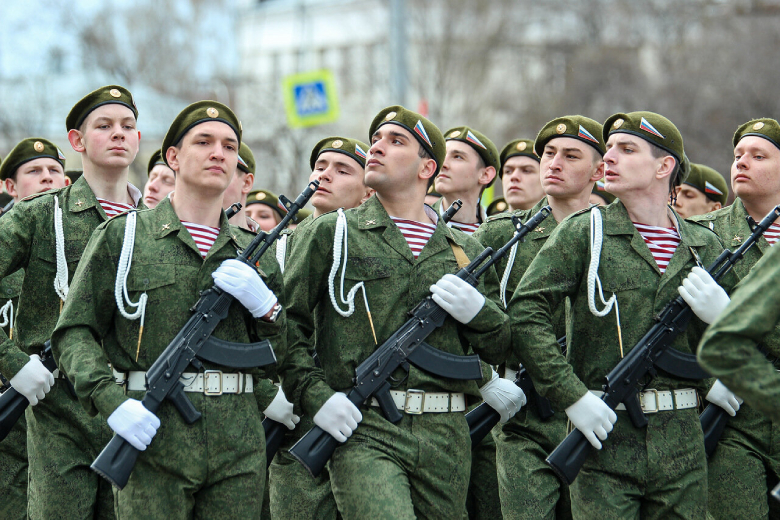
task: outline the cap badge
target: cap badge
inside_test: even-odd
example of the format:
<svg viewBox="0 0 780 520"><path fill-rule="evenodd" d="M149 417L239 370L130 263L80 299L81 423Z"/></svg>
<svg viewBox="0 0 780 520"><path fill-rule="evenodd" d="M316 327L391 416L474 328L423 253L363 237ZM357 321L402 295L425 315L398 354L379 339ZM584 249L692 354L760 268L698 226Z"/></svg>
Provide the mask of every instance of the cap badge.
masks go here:
<svg viewBox="0 0 780 520"><path fill-rule="evenodd" d="M34 150L39 153L44 151L44 144L40 141L36 141L33 146Z"/></svg>
<svg viewBox="0 0 780 520"><path fill-rule="evenodd" d="M414 132L419 136L433 149L433 146L421 121L422 120L418 120L414 128Z"/></svg>
<svg viewBox="0 0 780 520"><path fill-rule="evenodd" d="M578 137L585 139L592 142L596 144L599 144L598 140L586 129L581 125L579 125Z"/></svg>
<svg viewBox="0 0 780 520"><path fill-rule="evenodd" d="M258 200L263 200L266 198L266 194L264 192L260 192L256 194L255 199Z"/></svg>
<svg viewBox="0 0 780 520"><path fill-rule="evenodd" d="M508 205L504 202L499 202L496 206L496 207L499 211L503 211L506 210L507 206ZM524 142L523 144L525 144Z"/></svg>
<svg viewBox="0 0 780 520"><path fill-rule="evenodd" d="M566 130L566 125L562 123L556 126L556 132L559 134L563 134Z"/></svg>
<svg viewBox="0 0 780 520"><path fill-rule="evenodd" d="M618 129L619 128L623 125L625 119L619 118L618 119L614 121L613 125L612 125L614 129Z"/></svg>
<svg viewBox="0 0 780 520"><path fill-rule="evenodd" d="M109 92L110 95L115 98L119 98L121 97L121 93L118 89L114 88L112 88Z"/></svg>
<svg viewBox="0 0 780 520"><path fill-rule="evenodd" d="M206 111L207 115L212 118L216 118L220 115L217 109L213 107L209 107Z"/></svg>
<svg viewBox="0 0 780 520"><path fill-rule="evenodd" d="M332 141L331 147L334 148L338 149L339 148L343 145L343 141L339 139Z"/></svg>
<svg viewBox="0 0 780 520"><path fill-rule="evenodd" d="M238 122L238 126L239 132L243 133L241 132L243 132L242 123L241 121Z"/></svg>
<svg viewBox="0 0 780 520"><path fill-rule="evenodd" d="M396 117L397 113L394 111L390 111L392 112L387 113L385 117L385 121L387 121L391 120Z"/></svg>
<svg viewBox="0 0 780 520"><path fill-rule="evenodd" d="M657 130L642 116L640 124L640 129L641 129L651 134L661 138L662 140L666 138Z"/></svg>
<svg viewBox="0 0 780 520"><path fill-rule="evenodd" d="M523 141L522 141L518 143L517 142L516 149L520 151L524 151L527 147L527 143Z"/></svg>
<svg viewBox="0 0 780 520"><path fill-rule="evenodd" d="M469 130L468 132L467 130L467 135L466 140L471 143L476 145L486 150L486 146Z"/></svg>
<svg viewBox="0 0 780 520"><path fill-rule="evenodd" d="M454 130L454 131L450 133L449 137L452 138L454 138L459 136L461 132L458 130Z"/></svg>
<svg viewBox="0 0 780 520"><path fill-rule="evenodd" d="M367 157L367 153L361 148L359 144L355 144L355 154L360 157L364 159L368 158Z"/></svg>
<svg viewBox="0 0 780 520"><path fill-rule="evenodd" d="M756 123L752 126L753 130L759 130L761 129L766 125L762 122L760 121Z"/></svg>

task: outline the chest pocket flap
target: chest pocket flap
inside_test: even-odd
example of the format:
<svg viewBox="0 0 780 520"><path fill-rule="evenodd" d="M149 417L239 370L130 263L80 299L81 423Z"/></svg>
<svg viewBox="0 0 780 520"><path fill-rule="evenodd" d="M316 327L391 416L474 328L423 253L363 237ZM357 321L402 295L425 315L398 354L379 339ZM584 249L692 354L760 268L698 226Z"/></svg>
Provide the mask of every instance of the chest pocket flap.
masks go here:
<svg viewBox="0 0 780 520"><path fill-rule="evenodd" d="M145 266L133 263L127 282L128 291L133 292L143 292L173 284L175 281L175 270L172 265L158 264Z"/></svg>
<svg viewBox="0 0 780 520"><path fill-rule="evenodd" d="M350 257L347 262L345 278L350 280L357 281L372 280L386 278L390 277L394 271L393 267L389 264L387 260L379 257Z"/></svg>

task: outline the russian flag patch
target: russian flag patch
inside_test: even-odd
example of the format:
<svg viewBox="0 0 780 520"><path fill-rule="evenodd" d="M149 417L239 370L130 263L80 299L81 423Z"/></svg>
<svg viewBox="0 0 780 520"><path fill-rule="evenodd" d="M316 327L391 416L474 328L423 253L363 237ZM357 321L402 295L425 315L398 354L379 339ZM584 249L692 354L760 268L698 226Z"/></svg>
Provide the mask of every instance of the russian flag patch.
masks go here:
<svg viewBox="0 0 780 520"><path fill-rule="evenodd" d="M248 169L248 165L246 163L239 154L238 157L238 163Z"/></svg>
<svg viewBox="0 0 780 520"><path fill-rule="evenodd" d="M66 158L59 148L57 148L57 150L58 158L63 161L66 159Z"/></svg>
<svg viewBox="0 0 780 520"><path fill-rule="evenodd" d="M598 180L597 182L596 180L596 185L597 191L606 191L605 186L605 184L603 180Z"/></svg>
<svg viewBox="0 0 780 520"><path fill-rule="evenodd" d="M598 140L589 132L581 125L579 125L578 137L580 137L590 141L594 143L599 144Z"/></svg>
<svg viewBox="0 0 780 520"><path fill-rule="evenodd" d="M486 150L486 146L469 130L467 133L466 140L471 143L475 144L480 147Z"/></svg>
<svg viewBox="0 0 780 520"><path fill-rule="evenodd" d="M640 129L644 130L649 133L661 138L662 140L666 138L658 131L642 116L640 124Z"/></svg>
<svg viewBox="0 0 780 520"><path fill-rule="evenodd" d="M361 148L359 144L355 144L355 154L360 157L364 159L366 159L367 155L367 153Z"/></svg>
<svg viewBox="0 0 780 520"><path fill-rule="evenodd" d="M723 195L723 192L721 191L708 181L705 181L705 193L721 195Z"/></svg>
<svg viewBox="0 0 780 520"><path fill-rule="evenodd" d="M414 132L418 135L433 149L433 146L421 121L419 119L414 128Z"/></svg>

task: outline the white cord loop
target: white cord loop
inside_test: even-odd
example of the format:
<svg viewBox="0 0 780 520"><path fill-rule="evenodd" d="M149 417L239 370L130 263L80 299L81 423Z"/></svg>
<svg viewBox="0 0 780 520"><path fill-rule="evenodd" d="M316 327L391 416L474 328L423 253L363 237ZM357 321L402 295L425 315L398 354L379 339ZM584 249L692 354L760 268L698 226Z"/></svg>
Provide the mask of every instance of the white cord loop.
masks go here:
<svg viewBox="0 0 780 520"><path fill-rule="evenodd" d="M9 299L6 304L0 307L0 328L5 327L11 325L12 329L13 317L13 311L14 307L13 305L13 301Z"/></svg>
<svg viewBox="0 0 780 520"><path fill-rule="evenodd" d="M119 262L117 269L117 276L115 282L115 299L119 310L123 317L129 320L135 320L140 317L140 326L143 328L145 317L146 304L148 297L146 293L141 294L137 303L133 303L130 299L127 289L127 280L131 266L134 249L134 245L137 213L134 209L127 213L125 231ZM125 306L125 301L127 306L136 309L132 314L126 311Z"/></svg>
<svg viewBox="0 0 780 520"><path fill-rule="evenodd" d="M328 279L328 286L330 298L334 309L343 317L350 317L354 312L354 301L357 290L361 289L367 312L370 314L364 283L361 281L351 288L346 298L344 296L344 281L348 256L347 233L348 228L343 208L339 208L335 232L333 250L333 262ZM340 281L340 299L342 304L348 305L348 309L345 311L340 308L335 296L335 278L338 271L342 253L342 245L343 247L343 263Z"/></svg>
<svg viewBox="0 0 780 520"><path fill-rule="evenodd" d="M277 262L279 263L282 274L284 273L286 257L286 253L287 241L288 235L282 235L278 240L277 244L276 255Z"/></svg>
<svg viewBox="0 0 780 520"><path fill-rule="evenodd" d="M506 310L507 305L506 296L506 288L508 284L509 279L515 260L518 245L517 241L510 250L509 256L506 267L502 276L500 284L500 294L501 302ZM517 231L513 234L516 235Z"/></svg>
<svg viewBox="0 0 780 520"><path fill-rule="evenodd" d="M69 290L68 283L68 270L64 247L64 237L62 219L62 211L59 205L58 198L55 194L54 199L54 217L55 239L56 259L57 269L54 281L54 288L56 293L64 303Z"/></svg>
<svg viewBox="0 0 780 520"><path fill-rule="evenodd" d="M592 314L598 317L604 317L609 313L617 301L616 295L613 293L612 297L607 301L605 301L602 289L602 285L598 273L603 238L602 219L601 213L597 207L592 207L590 214L590 223L591 255L587 278L588 298L588 302L589 308ZM595 295L596 286L597 284L600 299L605 308L600 311L596 308Z"/></svg>

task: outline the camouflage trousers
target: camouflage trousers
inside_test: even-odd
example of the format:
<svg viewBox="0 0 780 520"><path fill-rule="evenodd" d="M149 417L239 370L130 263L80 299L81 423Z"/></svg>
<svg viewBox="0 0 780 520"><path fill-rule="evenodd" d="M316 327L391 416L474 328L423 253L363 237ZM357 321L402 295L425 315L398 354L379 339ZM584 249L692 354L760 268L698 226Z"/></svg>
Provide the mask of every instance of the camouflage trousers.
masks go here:
<svg viewBox="0 0 780 520"><path fill-rule="evenodd" d="M265 437L256 400L253 394L226 394L219 397L190 393L186 395L203 417L191 425L186 424L171 403L164 402L157 414L162 424L149 447L140 455L125 489L115 492L116 513L118 519L163 518L167 520L196 518L221 519L260 519L265 482ZM143 392L129 392L130 397L142 398Z"/></svg>
<svg viewBox="0 0 780 520"><path fill-rule="evenodd" d="M566 417L564 413L558 412L548 420L542 421L532 401L496 432L498 480L502 514L504 519L547 519L551 520L571 518L571 509L568 486L559 479L545 461L546 457L566 436Z"/></svg>
<svg viewBox="0 0 780 520"><path fill-rule="evenodd" d="M28 407L26 412L29 467L28 512L30 518L43 520L85 518L114 518L114 512L111 485L91 470L89 466L110 439L112 433L103 418L89 417L76 399L71 397L63 380L57 380L50 393L34 407Z"/></svg>
<svg viewBox="0 0 780 520"><path fill-rule="evenodd" d="M271 518L275 520L335 520L340 517L331 488L329 472L327 466L318 477L313 477L303 465L287 452L307 432L313 427L313 420L303 415L295 430L288 434L269 467L269 482Z"/></svg>
<svg viewBox="0 0 780 520"><path fill-rule="evenodd" d="M575 519L627 519L631 518L654 519L705 519L707 506L707 470L702 431L696 409L647 414L648 424L646 428L635 428L625 411L617 411L618 420L601 450L593 450L576 479L570 487L572 514Z"/></svg>
<svg viewBox="0 0 780 520"><path fill-rule="evenodd" d="M748 518L755 519L780 518L780 503L767 495L780 479L780 427L744 403L735 417L730 418L719 443L708 463L709 507L708 511L714 519Z"/></svg>
<svg viewBox="0 0 780 520"><path fill-rule="evenodd" d="M27 487L28 473L26 420L23 416L0 444L0 518L7 520L27 519Z"/></svg>
<svg viewBox="0 0 780 520"><path fill-rule="evenodd" d="M397 425L386 420L376 408L363 408L363 421L346 443L337 448L329 464L332 488L339 510L345 519L375 520L386 519L399 520L419 518L460 518L464 515L471 463L468 427L463 413L430 413L418 415L405 415Z"/></svg>
<svg viewBox="0 0 780 520"><path fill-rule="evenodd" d="M501 507L498 487L496 463L496 444L492 433L483 439L477 447L471 451L472 460L467 500L467 517L472 520L483 520L501 518Z"/></svg>

